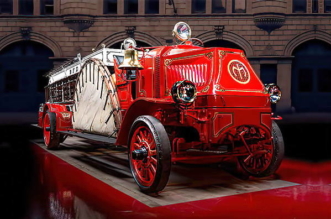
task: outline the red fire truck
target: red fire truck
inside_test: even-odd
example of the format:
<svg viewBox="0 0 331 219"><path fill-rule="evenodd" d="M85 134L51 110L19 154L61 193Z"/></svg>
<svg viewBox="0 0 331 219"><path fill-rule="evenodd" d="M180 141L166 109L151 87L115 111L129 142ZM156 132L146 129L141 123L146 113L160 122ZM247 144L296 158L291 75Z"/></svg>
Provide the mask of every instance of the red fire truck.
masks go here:
<svg viewBox="0 0 331 219"><path fill-rule="evenodd" d="M123 42L124 50L103 48L84 58L78 57L74 60L48 73L49 83L46 89L46 102L40 105L39 114L39 126L43 128L44 140L47 149L57 149L67 136L75 136L127 147L130 166L132 174L141 191L148 193L160 192L167 184L172 164L177 162L190 163L216 163L231 157L236 157L243 170L252 176L261 177L273 174L279 167L284 154L284 147L282 134L275 121L281 117L274 117L270 106L280 100L281 94L279 87L273 84L264 85L255 73L242 50L225 48L205 48L199 39L191 38L191 29L185 22L178 22L172 33L178 45L138 48L134 39L128 38Z"/></svg>

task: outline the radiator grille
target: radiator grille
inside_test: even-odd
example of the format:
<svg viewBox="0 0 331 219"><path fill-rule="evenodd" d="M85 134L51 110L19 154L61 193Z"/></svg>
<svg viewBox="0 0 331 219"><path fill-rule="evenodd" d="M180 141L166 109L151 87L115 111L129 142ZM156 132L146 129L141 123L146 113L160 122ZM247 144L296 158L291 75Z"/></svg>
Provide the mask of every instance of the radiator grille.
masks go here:
<svg viewBox="0 0 331 219"><path fill-rule="evenodd" d="M196 84L198 87L206 85L210 77L208 74L208 70L206 62L205 64L201 64L181 65L172 65L168 66L168 69L169 83L172 84L180 80L189 80Z"/></svg>
<svg viewBox="0 0 331 219"><path fill-rule="evenodd" d="M154 97L159 98L160 98L160 56L158 56L155 58L155 62L154 79Z"/></svg>

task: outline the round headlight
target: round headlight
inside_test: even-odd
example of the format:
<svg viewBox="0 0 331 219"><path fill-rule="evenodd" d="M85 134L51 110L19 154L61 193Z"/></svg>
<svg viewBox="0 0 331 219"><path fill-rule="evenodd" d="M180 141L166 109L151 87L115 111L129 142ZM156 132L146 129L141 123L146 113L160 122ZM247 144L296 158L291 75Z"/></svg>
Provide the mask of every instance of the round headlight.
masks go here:
<svg viewBox="0 0 331 219"><path fill-rule="evenodd" d="M197 92L195 84L193 82L186 80L182 81L179 81L174 84L171 90L172 97L175 102L178 103L191 103L195 100Z"/></svg>
<svg viewBox="0 0 331 219"><path fill-rule="evenodd" d="M276 85L272 83L267 85L266 85L265 89L268 94L270 95L270 99L271 103L276 104L281 98L281 91L279 87L279 86Z"/></svg>
<svg viewBox="0 0 331 219"><path fill-rule="evenodd" d="M126 50L131 49L137 47L137 45L136 41L132 38L128 38L124 40L122 44L124 48L124 50Z"/></svg>
<svg viewBox="0 0 331 219"><path fill-rule="evenodd" d="M191 36L191 29L189 25L187 23L183 22L178 22L175 26L173 30L173 36L178 40L182 42L184 42L190 38Z"/></svg>

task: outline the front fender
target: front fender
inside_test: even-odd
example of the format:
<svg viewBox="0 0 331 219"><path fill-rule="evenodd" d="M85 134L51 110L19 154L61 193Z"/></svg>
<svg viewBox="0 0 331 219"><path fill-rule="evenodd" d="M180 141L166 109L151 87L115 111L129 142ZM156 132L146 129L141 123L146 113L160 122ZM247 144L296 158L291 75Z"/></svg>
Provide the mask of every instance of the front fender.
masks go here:
<svg viewBox="0 0 331 219"><path fill-rule="evenodd" d="M167 99L144 98L143 98L140 98L135 100L128 109L125 115L118 134L116 144L119 145L127 145L127 142L129 133L131 126L136 118L139 116L144 115L150 115L157 118L157 113L161 110L169 109L173 109L176 107L175 106L174 102Z"/></svg>

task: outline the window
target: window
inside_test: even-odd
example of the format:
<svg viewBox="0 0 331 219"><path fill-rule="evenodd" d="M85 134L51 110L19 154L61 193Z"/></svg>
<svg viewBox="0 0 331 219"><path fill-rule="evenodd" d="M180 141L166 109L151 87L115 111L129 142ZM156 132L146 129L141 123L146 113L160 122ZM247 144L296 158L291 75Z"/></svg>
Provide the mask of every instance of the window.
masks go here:
<svg viewBox="0 0 331 219"><path fill-rule="evenodd" d="M19 80L20 82L19 76L19 72L14 70L9 70L5 72L5 82L4 91L7 92L18 92L19 90Z"/></svg>
<svg viewBox="0 0 331 219"><path fill-rule="evenodd" d="M318 0L312 0L312 13L318 13Z"/></svg>
<svg viewBox="0 0 331 219"><path fill-rule="evenodd" d="M33 15L33 8L34 8L33 4L33 0L19 0L19 14L26 15Z"/></svg>
<svg viewBox="0 0 331 219"><path fill-rule="evenodd" d="M246 0L233 0L233 2L231 3L233 3L232 7L233 13L246 13Z"/></svg>
<svg viewBox="0 0 331 219"><path fill-rule="evenodd" d="M226 0L212 0L212 13L226 13Z"/></svg>
<svg viewBox="0 0 331 219"><path fill-rule="evenodd" d="M324 3L324 12L327 13L331 13L331 0L325 0Z"/></svg>
<svg viewBox="0 0 331 219"><path fill-rule="evenodd" d="M52 15L54 12L54 0L41 0L40 9L40 14L43 15Z"/></svg>
<svg viewBox="0 0 331 219"><path fill-rule="evenodd" d="M263 83L266 84L273 83L277 84L277 64L261 64L260 69L260 77ZM271 106L272 108L272 112L275 112L276 110L276 104L272 104Z"/></svg>
<svg viewBox="0 0 331 219"><path fill-rule="evenodd" d="M313 90L313 73L312 69L301 69L299 70L298 79L298 91L301 92L312 92Z"/></svg>
<svg viewBox="0 0 331 219"><path fill-rule="evenodd" d="M13 12L13 0L1 0L0 3L0 14L12 14Z"/></svg>
<svg viewBox="0 0 331 219"><path fill-rule="evenodd" d="M145 0L145 14L158 14L159 12L159 0Z"/></svg>
<svg viewBox="0 0 331 219"><path fill-rule="evenodd" d="M44 76L49 70L38 70L37 73L37 92L42 92L42 93L44 92L44 88L48 83L48 78Z"/></svg>
<svg viewBox="0 0 331 219"><path fill-rule="evenodd" d="M124 3L124 13L127 14L138 14L138 0L125 0Z"/></svg>
<svg viewBox="0 0 331 219"><path fill-rule="evenodd" d="M261 64L260 69L260 77L263 83L266 84L273 83L277 84L277 65L275 64Z"/></svg>
<svg viewBox="0 0 331 219"><path fill-rule="evenodd" d="M306 13L306 7L307 3L306 0L293 0L293 13Z"/></svg>
<svg viewBox="0 0 331 219"><path fill-rule="evenodd" d="M330 87L331 81L331 69L318 69L318 92L331 92L331 85Z"/></svg>
<svg viewBox="0 0 331 219"><path fill-rule="evenodd" d="M104 14L117 14L117 0L104 0Z"/></svg>
<svg viewBox="0 0 331 219"><path fill-rule="evenodd" d="M206 11L206 0L192 0L192 13L205 13Z"/></svg>

